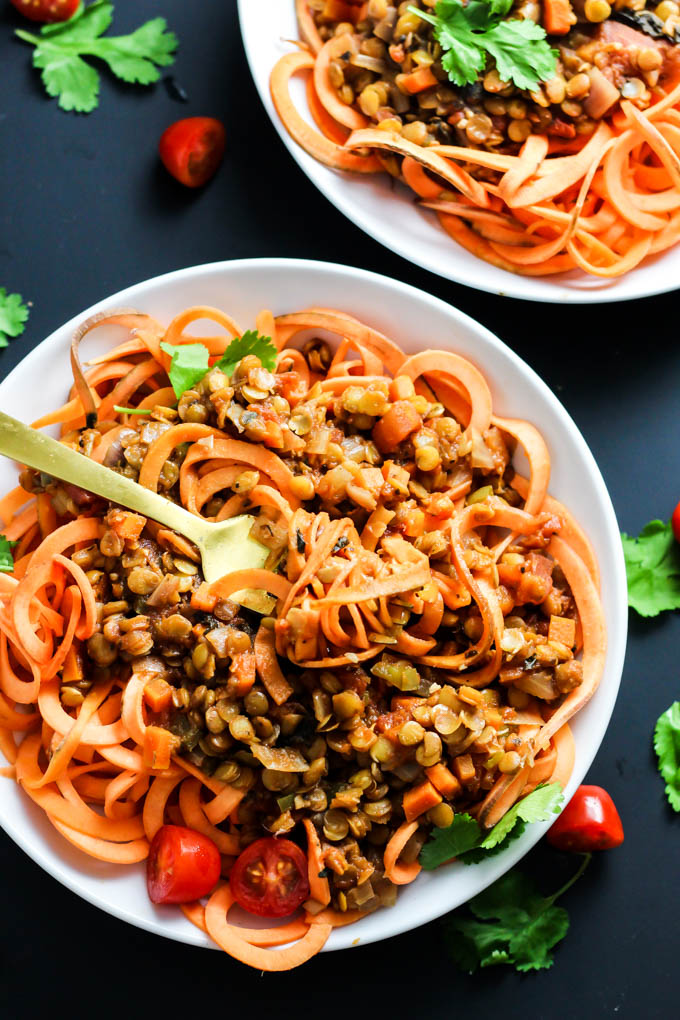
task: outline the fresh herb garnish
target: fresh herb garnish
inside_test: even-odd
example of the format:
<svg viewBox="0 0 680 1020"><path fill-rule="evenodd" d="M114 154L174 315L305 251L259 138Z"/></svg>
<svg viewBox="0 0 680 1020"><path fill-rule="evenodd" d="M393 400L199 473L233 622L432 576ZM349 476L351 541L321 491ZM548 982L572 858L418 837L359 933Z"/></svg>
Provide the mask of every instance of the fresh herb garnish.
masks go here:
<svg viewBox="0 0 680 1020"><path fill-rule="evenodd" d="M488 57L494 58L500 79L524 90L535 91L541 81L547 81L555 75L557 52L547 44L545 30L530 19L515 19L503 20L512 8L513 0L472 0L464 6L461 0L440 0L435 6L435 15L412 6L407 9L435 27L436 38L443 50L442 65L453 83L460 86L474 83L485 70Z"/></svg>
<svg viewBox="0 0 680 1020"><path fill-rule="evenodd" d="M184 392L197 384L208 372L210 352L202 343L176 345L160 342L162 350L173 357L168 374L176 395L179 399ZM258 357L263 367L271 371L275 368L277 352L271 338L262 336L255 331L249 330L241 336L233 339L222 356L212 368L221 370L226 376L231 376L239 362L248 355L254 355Z"/></svg>
<svg viewBox="0 0 680 1020"><path fill-rule="evenodd" d="M8 338L15 338L23 332L30 312L18 293L8 294L5 288L0 287L0 349L8 346Z"/></svg>
<svg viewBox="0 0 680 1020"><path fill-rule="evenodd" d="M57 99L62 110L89 113L98 106L99 72L82 57L95 57L105 62L114 75L128 83L150 85L160 78L159 68L172 64L178 41L174 33L168 32L165 18L153 18L129 35L116 37L103 35L112 23L114 6L109 0L97 0L86 7L83 3L69 21L43 26L39 36L21 29L16 30L16 36L35 46L32 64L41 71L42 80L49 95Z"/></svg>
<svg viewBox="0 0 680 1020"><path fill-rule="evenodd" d="M19 543L8 540L4 535L0 534L0 572L5 573L12 573L14 569L14 563L11 549Z"/></svg>
<svg viewBox="0 0 680 1020"><path fill-rule="evenodd" d="M622 538L628 585L628 604L642 616L653 617L663 611L680 608L680 545L675 541L671 525L658 520L653 520L645 526L637 539L622 533Z"/></svg>
<svg viewBox="0 0 680 1020"><path fill-rule="evenodd" d="M654 733L654 746L658 759L658 767L662 777L666 781L665 792L670 805L676 812L680 812L680 702L676 701L658 719Z"/></svg>
<svg viewBox="0 0 680 1020"><path fill-rule="evenodd" d="M559 812L563 801L561 786L557 783L537 787L530 795L515 803L491 830L485 833L477 821L467 814L456 814L450 826L433 830L432 838L422 847L419 860L424 870L432 870L455 858L467 864L476 863L505 849L507 845L523 833L526 823L546 821Z"/></svg>
<svg viewBox="0 0 680 1020"><path fill-rule="evenodd" d="M172 345L162 341L160 345L162 350L171 356L171 363L167 373L178 400L186 390L190 389L204 377L209 367L209 352L205 345L198 343L192 344Z"/></svg>
<svg viewBox="0 0 680 1020"><path fill-rule="evenodd" d="M521 871L513 869L468 903L467 909L473 916L457 913L444 922L446 942L454 961L461 969L472 973L478 969L505 963L522 972L550 968L554 962L552 948L565 937L569 927L568 913L561 907L556 907L555 902L582 876L592 856L586 853L575 875L554 894L548 897L542 896L533 881Z"/></svg>
<svg viewBox="0 0 680 1020"><path fill-rule="evenodd" d="M251 355L258 357L263 367L272 372L276 366L277 350L270 337L261 336L256 330L248 330L240 338L238 337L231 341L224 354L214 367L218 368L228 376L232 375L235 368L244 357Z"/></svg>
<svg viewBox="0 0 680 1020"><path fill-rule="evenodd" d="M152 412L151 409L146 409L132 408L122 407L118 405L114 405L114 410L118 413L124 413L132 415L151 415Z"/></svg>

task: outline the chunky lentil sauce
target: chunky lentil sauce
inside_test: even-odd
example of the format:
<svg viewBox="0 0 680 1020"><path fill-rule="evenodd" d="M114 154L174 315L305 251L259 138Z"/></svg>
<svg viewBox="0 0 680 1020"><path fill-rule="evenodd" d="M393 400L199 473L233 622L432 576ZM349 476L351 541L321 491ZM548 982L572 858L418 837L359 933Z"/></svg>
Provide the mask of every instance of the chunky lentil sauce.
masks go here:
<svg viewBox="0 0 680 1020"><path fill-rule="evenodd" d="M364 913L395 903L398 885L417 876L419 851L434 828L449 826L456 812L469 812L487 829L522 795L556 772L555 738L600 680L587 621L576 603L585 590L596 603L597 566L586 539L565 508L547 496L550 457L538 432L525 422L493 417L488 387L476 368L453 353L425 351L408 359L389 339L341 313L305 312L269 321L279 352L274 372L250 354L228 376L214 368L177 400L167 384L167 359L139 336L186 338L141 316L131 339L85 373L85 382L98 405L134 377L125 405L151 413L110 412L87 423L77 407L53 416L64 424L62 441L212 520L247 511L254 515L253 535L268 548L271 586L233 601L202 580L199 554L182 536L48 476L25 469L18 489L0 504L8 535L17 539L15 575L0 586L0 677L3 719L43 722L20 746L16 775L40 804L40 776L68 781L74 797L107 807L92 843L81 812L64 810L55 823L80 848L120 863L121 825L135 850L125 861L139 860L162 821L199 826L219 841L225 877L239 852L264 835L286 835L307 850L318 869L306 909L310 919L325 911ZM58 631L47 653L19 644L21 594L29 584L48 614L65 614L63 560L94 614L89 628L80 620L65 652ZM529 456L531 478L518 477L511 463L518 442ZM43 579L34 580L45 542L60 552ZM70 745L67 736L83 711L91 721ZM268 472L254 468L248 451L266 451ZM116 727L113 748L97 736L106 725ZM192 318L224 320L218 312L197 308ZM14 704L23 699L36 714L18 717ZM29 678L46 670L40 699ZM395 863L387 851L408 831ZM72 542L84 521L92 538ZM160 443L169 454L153 469ZM334 350L321 333L341 338Z"/></svg>
<svg viewBox="0 0 680 1020"><path fill-rule="evenodd" d="M664 0L646 11L646 0L610 4L605 0L579 0L571 6L569 32L548 37L558 54L555 75L531 93L501 79L492 59L477 81L462 88L451 83L442 64L442 50L431 25L417 16L412 7L428 12L436 5L428 0L391 5L385 0L372 0L360 7L331 0L307 0L321 40L349 34L357 43L356 52L341 53L329 63L329 79L343 104L355 105L382 130L400 132L407 140L426 146L434 143L482 146L500 152L515 152L532 132L563 139L592 134L598 120L607 115L622 97L646 110L661 79L678 73L676 33L680 27L680 7L671 0ZM508 19L531 20L551 30L541 0L520 0L509 12ZM427 88L411 94L408 74L420 68L430 68L433 80Z"/></svg>

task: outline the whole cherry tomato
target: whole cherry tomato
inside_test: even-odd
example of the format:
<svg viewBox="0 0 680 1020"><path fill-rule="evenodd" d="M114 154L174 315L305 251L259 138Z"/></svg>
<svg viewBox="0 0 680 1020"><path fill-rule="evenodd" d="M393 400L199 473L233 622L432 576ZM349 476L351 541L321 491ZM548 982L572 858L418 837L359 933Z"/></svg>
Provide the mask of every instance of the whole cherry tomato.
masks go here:
<svg viewBox="0 0 680 1020"><path fill-rule="evenodd" d="M12 4L19 12L32 21L46 23L61 22L70 19L75 13L79 5L79 0L11 0Z"/></svg>
<svg viewBox="0 0 680 1020"><path fill-rule="evenodd" d="M680 502L678 502L672 514L671 523L674 536L676 541L680 542Z"/></svg>
<svg viewBox="0 0 680 1020"><path fill-rule="evenodd" d="M158 831L151 844L147 865L147 886L149 897L153 903L182 903L197 899L211 892L219 880L221 869L220 853L215 843L208 837L192 829L173 825L165 825Z"/></svg>
<svg viewBox="0 0 680 1020"><path fill-rule="evenodd" d="M258 916L269 917L282 917L293 913L309 896L308 868L306 856L298 846L289 840L271 837L258 840L248 846L237 859L230 872L230 886L236 902L246 910Z"/></svg>
<svg viewBox="0 0 680 1020"><path fill-rule="evenodd" d="M226 135L224 127L220 121L213 118L203 117L194 117L180 120L168 127L160 139L159 152L162 161L167 170L181 183L190 188L201 187L213 176L220 164L224 155L226 144Z"/></svg>
<svg viewBox="0 0 680 1020"><path fill-rule="evenodd" d="M621 845L624 839L624 833L620 817L611 797L602 787L590 785L582 785L578 789L557 820L549 830L547 836L548 842L557 849L576 852L587 852L610 849Z"/></svg>

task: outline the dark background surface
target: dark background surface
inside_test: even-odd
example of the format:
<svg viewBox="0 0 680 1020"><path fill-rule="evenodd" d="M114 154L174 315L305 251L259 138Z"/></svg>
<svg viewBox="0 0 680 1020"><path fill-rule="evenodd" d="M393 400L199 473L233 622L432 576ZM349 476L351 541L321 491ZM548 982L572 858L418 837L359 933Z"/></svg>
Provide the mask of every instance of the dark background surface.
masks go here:
<svg viewBox="0 0 680 1020"><path fill-rule="evenodd" d="M346 262L407 281L458 306L496 332L544 377L576 420L600 465L623 529L635 534L650 517L667 518L680 495L678 426L680 349L677 339L677 293L634 303L596 306L534 305L475 292L429 275L386 251L342 217L307 181L284 150L259 103L242 50L234 1L141 0L117 3L114 32L131 31L149 17L163 13L181 40L173 75L190 97L181 105L162 84L148 90L119 84L104 72L99 109L87 117L64 113L45 96L26 47L11 36L21 20L6 0L0 0L0 284L33 302L27 332L0 355L1 378L39 341L80 310L135 282L185 266L240 257L287 256ZM471 978L457 973L447 959L438 923L355 953L327 954L291 974L260 976L223 956L144 934L90 907L40 870L0 832L0 1013L9 1017L86 1013L91 1016L162 1014L294 1015L451 1018L463 1010L484 1016L652 1018L678 1015L675 985L680 947L678 912L680 820L666 805L650 742L655 719L680 693L677 658L680 624L677 613L646 622L632 615L623 684L609 731L587 779L609 789L623 817L627 837L623 848L599 858L564 900L573 924L551 970L522 977L502 967ZM182 116L215 115L226 123L229 141L225 164L207 190L190 194L165 174L156 157L156 143L164 127ZM542 875L547 893L558 887L569 863L540 847L527 860Z"/></svg>

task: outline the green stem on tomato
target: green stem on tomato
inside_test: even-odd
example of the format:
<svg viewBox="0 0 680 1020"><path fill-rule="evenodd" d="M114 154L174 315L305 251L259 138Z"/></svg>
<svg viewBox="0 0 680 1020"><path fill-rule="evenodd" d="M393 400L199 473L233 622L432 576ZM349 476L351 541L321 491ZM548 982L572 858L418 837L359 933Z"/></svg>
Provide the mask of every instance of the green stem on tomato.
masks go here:
<svg viewBox="0 0 680 1020"><path fill-rule="evenodd" d="M554 894L548 898L551 904L561 897L582 875L590 862L593 854L589 852L582 855L583 859L579 867L572 877Z"/></svg>
<svg viewBox="0 0 680 1020"><path fill-rule="evenodd" d="M31 33L21 29L15 29L15 35L24 41L28 42L34 45L41 45L44 41L43 39Z"/></svg>

